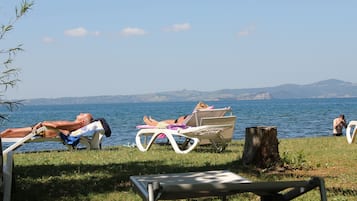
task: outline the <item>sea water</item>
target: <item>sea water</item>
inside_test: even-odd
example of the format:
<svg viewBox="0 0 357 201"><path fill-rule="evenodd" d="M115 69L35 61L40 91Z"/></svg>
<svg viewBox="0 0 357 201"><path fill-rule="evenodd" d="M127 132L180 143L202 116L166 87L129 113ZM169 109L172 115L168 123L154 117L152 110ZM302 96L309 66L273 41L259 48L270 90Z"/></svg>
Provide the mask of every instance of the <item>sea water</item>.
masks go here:
<svg viewBox="0 0 357 201"><path fill-rule="evenodd" d="M347 121L352 120L357 120L357 98L343 98L339 99L299 99L269 100L239 101L208 101L207 103L217 108L230 106L233 110L233 114L237 116L236 126L233 139L244 139L246 127L263 126L276 126L278 131L278 138L288 138L330 136L332 135L332 121L340 114L345 114ZM105 104L86 104L64 105L22 105L18 109L11 112L3 108L0 109L0 113L7 116L8 120L2 121L0 125L0 130L11 127L17 127L28 126L40 121L49 120L74 120L77 114L82 112L87 112L92 113L94 117L104 117L110 125L112 132L111 138L104 137L102 146L135 145L135 136L138 131L135 126L143 124L142 117L147 115L159 120L168 119L174 119L179 116L183 115L190 114L197 102L164 102L162 103L127 103ZM42 142L40 143L29 143L19 148L19 151L29 151L53 149L64 149L65 147L58 142ZM5 143L4 147L10 145Z"/></svg>

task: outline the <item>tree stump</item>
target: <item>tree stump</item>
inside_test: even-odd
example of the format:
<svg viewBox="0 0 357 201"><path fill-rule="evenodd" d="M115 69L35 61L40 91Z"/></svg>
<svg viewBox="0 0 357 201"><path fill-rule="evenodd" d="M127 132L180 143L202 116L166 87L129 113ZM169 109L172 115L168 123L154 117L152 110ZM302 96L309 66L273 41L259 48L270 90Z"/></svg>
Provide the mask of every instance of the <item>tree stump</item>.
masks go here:
<svg viewBox="0 0 357 201"><path fill-rule="evenodd" d="M245 141L244 150L243 154L242 159L244 165L254 165L259 168L266 168L274 166L281 161L278 148L277 128L272 126L260 126L256 127L252 127L246 128Z"/></svg>

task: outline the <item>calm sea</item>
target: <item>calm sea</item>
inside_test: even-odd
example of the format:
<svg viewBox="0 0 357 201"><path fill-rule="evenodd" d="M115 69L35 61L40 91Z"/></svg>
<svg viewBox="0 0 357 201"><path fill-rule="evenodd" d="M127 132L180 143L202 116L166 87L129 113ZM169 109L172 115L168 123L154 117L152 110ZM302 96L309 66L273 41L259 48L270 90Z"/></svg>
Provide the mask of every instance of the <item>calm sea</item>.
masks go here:
<svg viewBox="0 0 357 201"><path fill-rule="evenodd" d="M314 137L321 136L330 136L332 132L332 120L340 114L345 114L347 120L357 120L357 98L345 98L343 99L300 99L278 100L240 101L229 101L207 102L217 108L227 106L231 106L233 110L233 114L237 116L236 128L234 135L234 139L243 139L245 134L245 128L256 126L277 126L278 132L278 138ZM10 112L3 108L0 109L1 114L6 114L9 120L1 122L0 126L0 130L10 127L18 127L27 126L40 121L49 120L73 120L78 113L83 112L90 112L96 117L104 117L110 125L112 130L112 136L109 138L104 138L103 146L124 145L135 145L135 136L137 132L136 125L143 124L142 119L143 115L149 115L157 119L167 119L191 113L193 108L197 102L168 102L166 103L134 103L100 104L64 105L29 106L25 105L15 111ZM65 147L57 142L47 142L43 143L32 143L26 144L19 149L19 151L30 151L48 149L62 149ZM5 147L9 145L4 144Z"/></svg>

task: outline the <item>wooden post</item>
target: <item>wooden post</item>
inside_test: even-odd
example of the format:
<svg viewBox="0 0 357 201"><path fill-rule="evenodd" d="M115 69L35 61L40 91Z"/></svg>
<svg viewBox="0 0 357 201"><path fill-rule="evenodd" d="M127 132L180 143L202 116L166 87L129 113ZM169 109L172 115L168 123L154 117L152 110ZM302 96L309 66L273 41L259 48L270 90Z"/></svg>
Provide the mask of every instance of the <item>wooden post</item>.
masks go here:
<svg viewBox="0 0 357 201"><path fill-rule="evenodd" d="M263 168L271 167L277 165L281 160L279 153L278 146L277 132L277 128L272 126L259 126L257 127L252 127L246 128L245 141L244 150L242 158L243 164L248 165L255 165L256 167Z"/></svg>

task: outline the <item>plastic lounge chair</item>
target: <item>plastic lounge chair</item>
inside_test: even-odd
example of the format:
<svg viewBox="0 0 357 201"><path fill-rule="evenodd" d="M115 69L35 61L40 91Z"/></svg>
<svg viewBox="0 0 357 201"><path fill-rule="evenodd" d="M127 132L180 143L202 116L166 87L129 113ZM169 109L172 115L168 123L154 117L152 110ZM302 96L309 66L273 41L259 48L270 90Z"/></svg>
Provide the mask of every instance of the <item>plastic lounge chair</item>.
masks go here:
<svg viewBox="0 0 357 201"><path fill-rule="evenodd" d="M93 121L89 124L81 128L74 131L67 137L60 136L53 138L48 138L42 137L41 133L47 129L54 129L52 128L42 127L31 133L22 138L2 138L2 142L15 142L10 146L3 152L7 152L15 150L21 146L25 143L34 142L55 141L59 141L63 143L70 149L76 149L78 143L84 145L88 149L101 149L101 144L103 136L110 137L111 133L111 130L108 124L104 118L100 118ZM77 142L75 141L77 138Z"/></svg>
<svg viewBox="0 0 357 201"><path fill-rule="evenodd" d="M232 115L232 111L231 107L225 107L223 108L209 108L196 110L187 118L185 120L182 125L186 126L195 127L202 126L204 121L202 119L213 117L222 117L227 114ZM156 138L162 138L163 133L159 134L155 134L155 130L146 130L144 131L139 131L137 134L136 140L139 150L143 151L147 151L151 146L155 142ZM182 152L186 147L188 145L194 145L191 150L186 150L185 154L192 150L195 146L200 145L209 145L213 142L208 138L201 137L196 145L197 140L192 140L192 138L186 138L182 146ZM145 140L144 144L147 144L147 139L150 135L151 139L147 147L144 148L141 142L141 137L145 135ZM136 128L143 129L155 129L156 127L141 125ZM184 136L178 134L173 131L166 130L166 134L172 134L177 136L184 137ZM175 147L179 147L177 143L173 143L172 146L176 152L181 152ZM170 137L168 140L170 143L174 141L174 137ZM224 150L225 146L217 149L217 151ZM225 131L224 133L229 135L229 131ZM232 131L230 135L233 135L233 128ZM210 130L213 131L213 128ZM212 145L215 147L215 144ZM190 144L187 143L190 142Z"/></svg>
<svg viewBox="0 0 357 201"><path fill-rule="evenodd" d="M202 118L202 126L188 127L184 126L180 127L175 127L170 126L163 128L144 128L139 130L136 136L136 144L139 150L144 152L149 150L159 136L165 134L170 144L176 153L186 154L193 150L199 144L201 140L209 140L213 146L218 152L223 151L227 144L231 140L227 140L227 136L232 136L236 118L235 116L226 116L224 117L220 117ZM179 136L185 139L183 144L180 146L176 140ZM149 142L147 142L147 138L150 136ZM142 139L145 139L143 143Z"/></svg>
<svg viewBox="0 0 357 201"><path fill-rule="evenodd" d="M250 192L260 196L261 200L268 201L278 200L283 201L291 200L316 188L319 188L320 192L320 197L322 201L327 201L324 179L318 177L314 177L307 181L287 181L265 182L254 182L226 170L217 170L215 171L180 173L163 174L151 175L131 176L130 180L133 185L135 191L141 196L143 200L149 201L164 200L173 200L217 196L222 197L222 200L226 200L226 196L236 194L247 192Z"/></svg>
<svg viewBox="0 0 357 201"><path fill-rule="evenodd" d="M350 144L352 144L355 140L357 133L357 121L350 121L346 129L346 134L347 142ZM351 135L351 131L353 129L352 133Z"/></svg>
<svg viewBox="0 0 357 201"><path fill-rule="evenodd" d="M215 108L211 107L209 108L194 110L182 123L182 125L193 127L200 126L202 123L201 119L203 118L212 117L221 117L229 113L232 115L232 111L231 107L227 107L214 109ZM140 125L136 127L139 129L148 128L154 128L156 127L145 125ZM200 143L204 143L205 144L202 140Z"/></svg>

